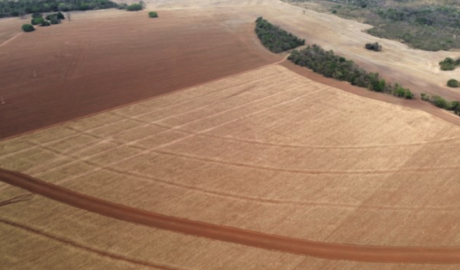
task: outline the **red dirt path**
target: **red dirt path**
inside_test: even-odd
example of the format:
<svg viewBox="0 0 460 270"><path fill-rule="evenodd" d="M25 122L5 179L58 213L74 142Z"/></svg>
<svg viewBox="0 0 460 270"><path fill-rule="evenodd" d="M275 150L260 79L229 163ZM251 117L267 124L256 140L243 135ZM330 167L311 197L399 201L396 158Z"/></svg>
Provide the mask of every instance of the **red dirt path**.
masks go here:
<svg viewBox="0 0 460 270"><path fill-rule="evenodd" d="M460 264L460 247L393 247L363 246L318 242L292 238L229 227L163 215L125 206L75 192L17 172L0 169L0 180L4 182L69 205L92 212L113 218L157 228L234 243L266 249L337 260L346 260L391 263Z"/></svg>
<svg viewBox="0 0 460 270"><path fill-rule="evenodd" d="M0 48L0 79L1 83L0 94L6 103L0 106L0 139L6 138L103 111L241 72L278 61L281 57L272 55L261 46L253 32L253 22L233 22L225 15L214 15L201 11L163 11L160 18L154 20L149 19L146 12L116 14L111 17L66 21L61 25L48 28L40 28L33 33L24 34L11 39Z"/></svg>

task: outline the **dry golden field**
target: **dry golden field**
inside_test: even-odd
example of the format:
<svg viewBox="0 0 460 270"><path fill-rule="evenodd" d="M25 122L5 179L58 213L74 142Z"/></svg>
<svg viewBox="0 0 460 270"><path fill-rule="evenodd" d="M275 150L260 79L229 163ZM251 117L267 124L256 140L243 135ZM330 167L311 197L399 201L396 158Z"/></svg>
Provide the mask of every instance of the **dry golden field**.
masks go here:
<svg viewBox="0 0 460 270"><path fill-rule="evenodd" d="M262 68L54 127L0 142L0 168L21 172L87 195L165 215L300 239L368 246L453 247L460 245L459 184L459 128L424 112L361 97L312 81L277 64ZM68 268L175 269L456 269L456 265L427 265L377 264L327 260L260 249L141 226L96 215L37 196L32 196L23 190L0 183L0 227L3 231L0 262L9 269L49 269L64 265Z"/></svg>

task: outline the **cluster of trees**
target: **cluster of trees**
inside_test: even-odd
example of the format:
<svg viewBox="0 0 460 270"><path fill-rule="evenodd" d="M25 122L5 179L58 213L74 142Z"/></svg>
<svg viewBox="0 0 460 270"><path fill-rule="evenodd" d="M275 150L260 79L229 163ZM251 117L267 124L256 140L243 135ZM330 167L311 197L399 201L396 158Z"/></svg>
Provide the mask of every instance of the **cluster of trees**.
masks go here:
<svg viewBox="0 0 460 270"><path fill-rule="evenodd" d="M412 47L430 51L449 50L455 48L460 48L460 1L456 0L373 0L314 0L317 3L341 17L363 21L375 27L366 31L375 36L401 41ZM294 2L304 2L313 0L287 0Z"/></svg>
<svg viewBox="0 0 460 270"><path fill-rule="evenodd" d="M140 3L134 3L130 5L128 5L124 3L118 5L119 10L120 9L124 9L128 11L139 11L144 9L146 5L145 4L143 1L138 2Z"/></svg>
<svg viewBox="0 0 460 270"><path fill-rule="evenodd" d="M119 6L116 3L109 0L19 0L15 1L7 0L0 0L0 18L5 17L11 17L18 16L22 17L27 14L36 13L40 13L57 12L59 11L64 12L76 10L91 10L100 9L115 8Z"/></svg>
<svg viewBox="0 0 460 270"><path fill-rule="evenodd" d="M371 50L378 52L382 50L382 45L381 45L377 42L373 43L366 43L365 46L366 49Z"/></svg>
<svg viewBox="0 0 460 270"><path fill-rule="evenodd" d="M421 99L430 103L440 108L454 112L455 114L460 116L460 102L458 101L448 101L445 99L437 95L433 96L427 95L429 94L422 93L421 95Z"/></svg>
<svg viewBox="0 0 460 270"><path fill-rule="evenodd" d="M412 99L414 96L412 92L408 89L396 84L387 83L384 79L380 78L378 73L369 73L359 67L352 61L340 56L335 55L333 51L326 51L317 45L313 45L301 50L293 50L288 59L297 65L303 66L308 68L327 77L349 82L353 85L366 88L373 91L387 93L401 98Z"/></svg>
<svg viewBox="0 0 460 270"><path fill-rule="evenodd" d="M460 58L459 58L456 60L455 60L452 58L448 57L446 58L440 62L439 63L441 70L453 70L458 66L460 65Z"/></svg>
<svg viewBox="0 0 460 270"><path fill-rule="evenodd" d="M305 45L305 40L299 38L275 25L272 24L265 20L260 16L256 21L256 27L255 31L258 37L261 41L263 45L271 51L277 53L293 49L300 46Z"/></svg>
<svg viewBox="0 0 460 270"><path fill-rule="evenodd" d="M40 13L36 13L32 14L31 24L24 24L21 29L25 32L31 32L35 30L34 26L32 25L49 26L52 24L58 24L62 22L60 21L66 17L60 12L56 13L48 14L44 19L43 14Z"/></svg>
<svg viewBox="0 0 460 270"><path fill-rule="evenodd" d="M448 79L447 86L454 88L455 88L459 87L459 83L458 81L454 79L450 79L449 81Z"/></svg>
<svg viewBox="0 0 460 270"><path fill-rule="evenodd" d="M149 14L148 14L150 18L157 18L158 16L157 12L151 11L153 12L149 12Z"/></svg>

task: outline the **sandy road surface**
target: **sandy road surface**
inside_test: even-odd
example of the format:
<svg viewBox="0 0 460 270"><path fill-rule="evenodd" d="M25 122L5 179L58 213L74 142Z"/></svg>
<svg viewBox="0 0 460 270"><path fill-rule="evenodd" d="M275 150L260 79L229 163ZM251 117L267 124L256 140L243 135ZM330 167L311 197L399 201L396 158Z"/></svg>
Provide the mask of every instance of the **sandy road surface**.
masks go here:
<svg viewBox="0 0 460 270"><path fill-rule="evenodd" d="M17 172L0 169L0 179L4 182L28 190L32 192L69 205L106 216L122 220L173 231L256 247L330 259L394 263L431 263L460 264L460 248L392 247L358 246L316 242L284 237L245 230L178 218L145 211L113 203L75 192Z"/></svg>

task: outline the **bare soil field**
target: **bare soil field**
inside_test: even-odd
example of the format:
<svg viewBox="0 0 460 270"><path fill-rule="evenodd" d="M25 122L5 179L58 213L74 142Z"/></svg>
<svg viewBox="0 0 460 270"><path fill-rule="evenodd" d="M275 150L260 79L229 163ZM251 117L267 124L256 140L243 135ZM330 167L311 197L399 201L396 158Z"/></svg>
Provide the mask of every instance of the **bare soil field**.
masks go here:
<svg viewBox="0 0 460 270"><path fill-rule="evenodd" d="M146 11L132 13L115 10L92 12L72 12L71 21L66 21L61 25L46 28L40 27L33 33L21 34L20 26L26 21L17 18L0 21L0 94L6 103L0 106L0 139L109 109L237 73L278 61L280 57L269 54L259 43L253 32L253 19L235 21L227 15L195 10L186 12L176 11L163 11L160 18L153 20L148 18Z"/></svg>
<svg viewBox="0 0 460 270"><path fill-rule="evenodd" d="M460 245L458 187L460 128L424 112L362 97L310 80L280 65L274 65L159 97L12 139L0 142L0 163L2 168L21 172L82 194L165 216L307 241L381 247L453 250ZM375 264L326 260L305 256L266 250L158 229L145 227L95 215L37 196L26 196L24 190L0 183L0 226L10 233L2 248L7 251L10 268L24 268L18 257L24 249L29 260L35 253L46 254L64 245L63 256L81 266L85 254L94 254L97 265L136 264L155 269L338 269L455 269L458 265L421 265L399 264ZM19 238L30 242L14 241Z"/></svg>

